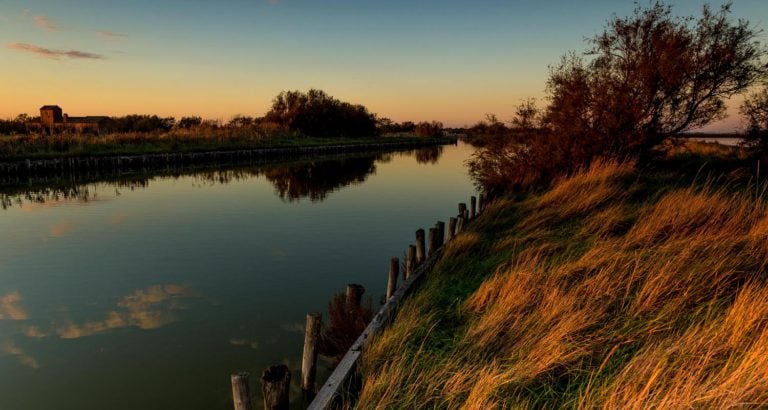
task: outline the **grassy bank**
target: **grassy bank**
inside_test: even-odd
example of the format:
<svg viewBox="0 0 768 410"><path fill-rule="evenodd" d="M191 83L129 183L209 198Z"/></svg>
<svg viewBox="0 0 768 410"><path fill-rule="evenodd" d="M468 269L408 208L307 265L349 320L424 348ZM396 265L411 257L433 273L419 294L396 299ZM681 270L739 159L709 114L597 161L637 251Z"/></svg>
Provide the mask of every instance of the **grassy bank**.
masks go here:
<svg viewBox="0 0 768 410"><path fill-rule="evenodd" d="M294 134L274 134L259 132L240 132L236 130L228 130L205 133L190 132L181 130L167 133L144 133L112 134L101 136L92 135L20 136L0 137L0 161L10 161L28 159L45 159L69 157L93 157L175 153L193 153L223 151L250 150L268 148L307 147L331 145L361 145L388 142L422 141L425 139L409 135L357 138L312 138Z"/></svg>
<svg viewBox="0 0 768 410"><path fill-rule="evenodd" d="M421 288L400 310L393 326L382 334L363 355L363 389L358 402L359 408L487 408L568 407L641 408L762 407L768 404L768 207L764 186L757 190L753 184L754 168L734 154L723 158L710 149L709 158L696 152L678 152L675 158L639 170L634 163L601 163L556 183L549 191L524 197L504 198L490 205L469 229L447 245L445 256Z"/></svg>

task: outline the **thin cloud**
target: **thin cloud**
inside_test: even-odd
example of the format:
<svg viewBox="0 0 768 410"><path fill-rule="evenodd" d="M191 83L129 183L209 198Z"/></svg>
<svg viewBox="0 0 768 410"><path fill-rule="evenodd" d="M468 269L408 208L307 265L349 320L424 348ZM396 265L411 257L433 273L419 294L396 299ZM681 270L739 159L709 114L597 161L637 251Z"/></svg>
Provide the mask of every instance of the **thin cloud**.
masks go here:
<svg viewBox="0 0 768 410"><path fill-rule="evenodd" d="M105 30L103 31L96 31L96 32L99 36L111 39L116 39L128 37L126 34L119 33L111 31Z"/></svg>
<svg viewBox="0 0 768 410"><path fill-rule="evenodd" d="M42 29L49 31L59 31L60 27L58 23L54 20L48 17L40 15L33 16L33 21L36 26Z"/></svg>
<svg viewBox="0 0 768 410"><path fill-rule="evenodd" d="M28 53L36 54L43 57L57 60L63 57L74 59L89 59L98 60L106 58L103 55L99 54L75 50L64 50L50 49L26 43L12 43L7 45L7 48Z"/></svg>

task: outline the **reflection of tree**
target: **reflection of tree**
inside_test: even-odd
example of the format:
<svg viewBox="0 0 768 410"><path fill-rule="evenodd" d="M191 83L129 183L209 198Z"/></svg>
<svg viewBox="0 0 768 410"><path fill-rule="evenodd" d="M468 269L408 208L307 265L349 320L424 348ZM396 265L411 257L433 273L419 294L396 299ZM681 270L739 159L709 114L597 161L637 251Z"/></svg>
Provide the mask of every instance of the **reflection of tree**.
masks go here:
<svg viewBox="0 0 768 410"><path fill-rule="evenodd" d="M275 187L278 194L283 200L293 201L308 197L313 201L320 201L326 198L328 193L350 184L363 182L371 174L375 172L375 165L376 157L359 157L313 162L290 166L275 168L265 171L265 176Z"/></svg>
<svg viewBox="0 0 768 410"><path fill-rule="evenodd" d="M443 152L444 147L440 145L436 145L415 150L414 153L416 160L419 164L433 164L437 163Z"/></svg>

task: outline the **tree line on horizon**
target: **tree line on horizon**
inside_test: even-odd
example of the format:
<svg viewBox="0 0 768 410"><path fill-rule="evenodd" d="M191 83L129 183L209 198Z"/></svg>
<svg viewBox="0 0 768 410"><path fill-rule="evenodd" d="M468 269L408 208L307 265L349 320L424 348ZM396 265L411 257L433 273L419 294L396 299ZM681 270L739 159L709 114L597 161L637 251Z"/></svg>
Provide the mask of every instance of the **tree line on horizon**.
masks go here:
<svg viewBox="0 0 768 410"><path fill-rule="evenodd" d="M184 130L188 131L201 130L238 129L243 130L252 129L276 131L283 130L290 133L319 138L347 138L370 137L388 134L413 134L426 137L437 137L443 135L443 124L435 121L414 123L410 121L399 123L372 113L363 105L340 101L321 90L311 89L307 92L297 91L282 92L274 98L270 109L264 116L254 117L243 115L236 115L226 122L218 120L203 119L199 116L183 116L178 121L173 117L163 117L156 115L144 115L136 114L113 117L104 125L102 133L163 133L175 130ZM26 124L39 121L39 117L33 117L26 114L20 114L15 119L0 120L0 135L23 135L31 133Z"/></svg>

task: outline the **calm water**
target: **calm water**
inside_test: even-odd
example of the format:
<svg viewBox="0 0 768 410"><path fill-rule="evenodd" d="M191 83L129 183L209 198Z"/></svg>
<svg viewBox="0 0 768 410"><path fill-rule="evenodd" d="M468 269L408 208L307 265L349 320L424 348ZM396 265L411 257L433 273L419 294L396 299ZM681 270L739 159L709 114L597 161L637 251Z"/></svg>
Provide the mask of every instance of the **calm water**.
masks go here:
<svg viewBox="0 0 768 410"><path fill-rule="evenodd" d="M235 371L250 370L252 389L258 391L258 378L266 365L286 363L293 372L294 390L298 390L304 321L307 311L324 311L332 294L352 282L364 284L376 307L384 290L389 257L401 255L418 227L427 227L456 213L456 202L467 201L473 189L463 164L473 149L461 143L457 146L321 161L201 172L173 176L123 177L117 182L61 183L49 187L34 185L30 195L5 195L0 217L0 409L231 409L229 374ZM324 378L329 370L324 365L318 378Z"/></svg>

